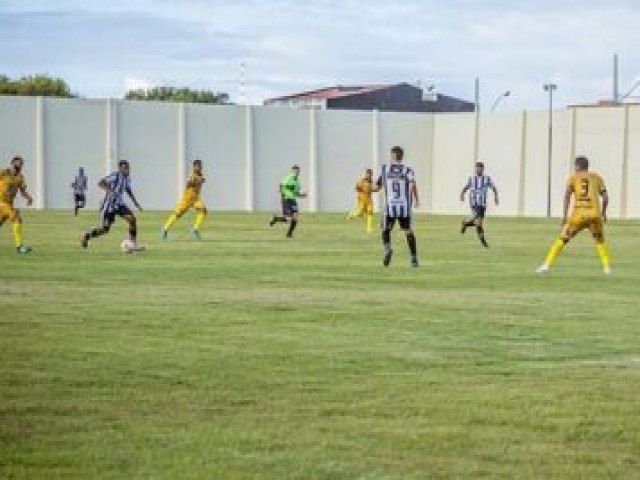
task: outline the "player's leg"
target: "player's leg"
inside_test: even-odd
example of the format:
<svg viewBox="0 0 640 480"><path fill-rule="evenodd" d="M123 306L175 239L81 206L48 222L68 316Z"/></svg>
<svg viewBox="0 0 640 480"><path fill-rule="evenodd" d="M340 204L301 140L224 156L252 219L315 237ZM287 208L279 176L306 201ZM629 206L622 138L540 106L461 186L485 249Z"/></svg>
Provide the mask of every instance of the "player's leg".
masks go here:
<svg viewBox="0 0 640 480"><path fill-rule="evenodd" d="M86 195L84 194L80 194L79 197L76 207L76 212L80 209L81 209L85 208L86 204Z"/></svg>
<svg viewBox="0 0 640 480"><path fill-rule="evenodd" d="M100 214L99 225L90 230L86 231L82 236L81 241L81 245L83 248L87 248L90 239L96 238L105 234L108 233L112 225L115 220L115 212L111 212L105 209L101 209Z"/></svg>
<svg viewBox="0 0 640 480"><path fill-rule="evenodd" d="M281 206L282 215L274 215L272 219L269 223L270 226L274 226L277 223L286 223L289 221L290 213L288 210L288 201L283 198L282 197L281 202L282 208Z"/></svg>
<svg viewBox="0 0 640 480"><path fill-rule="evenodd" d="M289 203L289 210L291 214L289 218L289 228L287 234L287 238L291 238L296 227L299 219L299 214L296 200L290 200Z"/></svg>
<svg viewBox="0 0 640 480"><path fill-rule="evenodd" d="M411 267L417 267L419 266L417 254L417 243L415 235L412 229L411 221L411 217L402 217L399 221L401 227L404 232L406 237L407 245L409 249L411 257Z"/></svg>
<svg viewBox="0 0 640 480"><path fill-rule="evenodd" d="M486 248L490 247L489 246L486 240L484 227L485 209L484 207L476 207L476 215L474 221L476 228L476 232L479 240L482 245Z"/></svg>
<svg viewBox="0 0 640 480"><path fill-rule="evenodd" d="M611 273L610 260L610 253L604 237L604 227L602 219L599 218L592 221L589 226L590 231L595 241L596 246L596 250L601 261L603 272L607 275Z"/></svg>
<svg viewBox="0 0 640 480"><path fill-rule="evenodd" d="M373 228L373 206L372 202L368 202L365 206L366 220L366 227L367 233L371 233Z"/></svg>
<svg viewBox="0 0 640 480"><path fill-rule="evenodd" d="M537 269L537 273L547 273L565 247L575 235L585 227L579 218L573 217L568 223L564 225L558 238L554 242L550 248L546 256L543 264Z"/></svg>
<svg viewBox="0 0 640 480"><path fill-rule="evenodd" d="M125 205L121 205L116 212L118 216L127 222L128 226L129 240L137 246L137 218L129 208Z"/></svg>
<svg viewBox="0 0 640 480"><path fill-rule="evenodd" d="M162 238L166 239L169 231L178 219L184 215L188 210L191 206L190 202L183 200L181 200L176 207L173 213L169 217L165 223L162 230Z"/></svg>
<svg viewBox="0 0 640 480"><path fill-rule="evenodd" d="M22 254L26 254L30 252L31 248L23 244L23 223L22 218L19 211L10 207L7 212L2 216L7 218L12 224L12 231L14 240L14 244L17 253Z"/></svg>
<svg viewBox="0 0 640 480"><path fill-rule="evenodd" d="M475 212L476 207L472 205L471 210L472 208L472 216L462 220L461 223L461 234L465 233L467 228L476 225L476 210Z"/></svg>
<svg viewBox="0 0 640 480"><path fill-rule="evenodd" d="M206 207L202 201L199 198L194 205L194 208L196 212L196 216L194 222L192 231L195 237L199 240L201 239L200 234L200 228L207 214L207 210Z"/></svg>
<svg viewBox="0 0 640 480"><path fill-rule="evenodd" d="M79 196L78 194L74 194L74 215L76 216L78 215L79 207Z"/></svg>
<svg viewBox="0 0 640 480"><path fill-rule="evenodd" d="M385 212L381 220L382 240L384 252L383 261L383 266L388 267L391 261L393 253L391 242L391 232L395 223L396 218L390 218L387 212Z"/></svg>

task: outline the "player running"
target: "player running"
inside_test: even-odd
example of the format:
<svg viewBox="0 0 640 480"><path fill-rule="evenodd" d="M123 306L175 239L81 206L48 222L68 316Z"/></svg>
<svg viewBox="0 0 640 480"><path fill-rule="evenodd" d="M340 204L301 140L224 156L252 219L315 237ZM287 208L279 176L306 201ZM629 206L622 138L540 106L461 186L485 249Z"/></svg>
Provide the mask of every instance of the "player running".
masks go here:
<svg viewBox="0 0 640 480"><path fill-rule="evenodd" d="M484 175L484 164L478 161L475 165L475 175L469 177L468 182L462 190L459 198L464 202L466 193L469 192L469 200L472 213L472 217L466 219L461 222L461 234L465 233L468 227L475 226L478 238L484 247L488 248L489 246L486 240L483 224L487 208L488 194L489 189L493 190L495 205L499 205L498 191L490 176Z"/></svg>
<svg viewBox="0 0 640 480"><path fill-rule="evenodd" d="M88 178L85 174L83 167L79 167L78 174L74 179L71 185L73 190L75 207L74 205L74 213L76 217L80 209L84 208L86 204L86 194L88 182Z"/></svg>
<svg viewBox="0 0 640 480"><path fill-rule="evenodd" d="M285 223L289 222L289 228L286 237L291 238L298 222L299 216L299 211L297 198L307 198L307 193L302 192L301 185L299 180L300 168L298 165L293 165L290 173L283 179L279 185L279 190L282 202L282 216L274 215L269 225L274 226L277 222Z"/></svg>
<svg viewBox="0 0 640 480"><path fill-rule="evenodd" d="M196 215L192 230L193 234L197 240L201 240L200 227L207 214L207 209L201 198L201 189L205 179L203 175L203 168L201 160L197 159L193 161L193 170L188 180L182 197L173 213L168 219L165 224L162 231L162 238L166 240L170 229L175 222L191 208L196 211Z"/></svg>
<svg viewBox="0 0 640 480"><path fill-rule="evenodd" d="M373 178L373 173L371 169L366 169L365 174L356 185L355 189L357 193L357 207L347 214L347 220L355 218L360 218L366 215L366 225L367 233L372 233L373 213L373 209L372 192L374 191Z"/></svg>
<svg viewBox="0 0 640 480"><path fill-rule="evenodd" d="M90 238L95 238L108 233L117 216L122 218L129 224L129 238L136 247L134 250L140 250L137 246L137 221L135 216L126 204L123 197L125 193L129 196L138 210L142 212L142 208L138 202L131 189L130 172L130 163L126 160L120 160L118 163L118 170L99 181L98 186L105 191L106 195L102 202L100 209L100 221L99 225L83 234L81 240L81 246L87 249Z"/></svg>
<svg viewBox="0 0 640 480"><path fill-rule="evenodd" d="M610 255L604 239L604 224L607 219L606 213L609 200L608 194L603 180L597 173L589 171L589 159L584 156L580 156L575 159L575 172L569 177L564 197L562 225L562 231L551 247L543 264L537 269L537 273L548 273L552 265L567 243L582 230L589 229L595 241L596 249L601 261L604 274L611 274L610 261ZM567 223L567 216L572 197L573 197L573 207L570 219Z"/></svg>
<svg viewBox="0 0 640 480"><path fill-rule="evenodd" d="M23 158L17 155L11 159L10 167L0 171L0 227L7 220L11 222L13 227L13 234L15 247L18 254L27 254L31 252L31 248L23 244L22 231L22 219L19 210L15 209L13 205L16 196L18 192L26 201L28 207L34 202L31 196L28 192L23 174L21 173L24 162Z"/></svg>
<svg viewBox="0 0 640 480"><path fill-rule="evenodd" d="M412 227L412 205L418 206L419 202L414 170L402 163L404 154L403 149L395 145L391 150L391 159L390 164L382 166L381 173L377 181L377 188L383 190L385 203L383 216L381 224L382 230L382 239L384 250L383 265L388 268L393 254L391 244L391 232L397 220L400 227L404 232L411 257L411 267L418 267L418 262L416 240Z"/></svg>

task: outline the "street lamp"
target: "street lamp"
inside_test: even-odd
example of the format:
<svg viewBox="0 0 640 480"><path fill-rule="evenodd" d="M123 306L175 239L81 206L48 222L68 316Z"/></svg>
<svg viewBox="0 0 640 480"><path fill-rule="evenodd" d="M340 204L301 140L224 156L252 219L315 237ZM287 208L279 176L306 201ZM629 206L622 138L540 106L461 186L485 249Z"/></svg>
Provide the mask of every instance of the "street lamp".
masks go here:
<svg viewBox="0 0 640 480"><path fill-rule="evenodd" d="M557 85L553 83L547 83L543 85L544 91L549 93L548 122L548 143L547 188L547 217L551 217L551 195L552 173L552 163L553 141L553 92L557 89Z"/></svg>
<svg viewBox="0 0 640 480"><path fill-rule="evenodd" d="M508 97L511 95L511 91L505 91L497 97L493 104L491 108L491 111L495 111L495 110L499 104L503 99Z"/></svg>

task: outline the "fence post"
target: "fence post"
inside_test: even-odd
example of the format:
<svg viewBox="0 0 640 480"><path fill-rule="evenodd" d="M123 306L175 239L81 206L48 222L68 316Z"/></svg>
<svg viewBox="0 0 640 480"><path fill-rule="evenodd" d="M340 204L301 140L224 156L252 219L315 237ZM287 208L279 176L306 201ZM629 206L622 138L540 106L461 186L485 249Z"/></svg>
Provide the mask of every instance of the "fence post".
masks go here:
<svg viewBox="0 0 640 480"><path fill-rule="evenodd" d="M522 113L521 143L518 192L518 203L517 212L518 216L524 215L525 209L526 174L527 158L527 125L528 117L527 112L525 109Z"/></svg>
<svg viewBox="0 0 640 480"><path fill-rule="evenodd" d="M112 170L114 162L117 156L117 134L118 126L117 105L114 100L110 98L107 100L106 107L106 114L105 126L106 132L104 167L105 174L108 175Z"/></svg>
<svg viewBox="0 0 640 480"><path fill-rule="evenodd" d="M374 180L379 173L381 168L380 155L379 132L379 128L380 124L379 119L379 111L375 108L372 112L372 167L374 174ZM380 208L379 195L374 195L374 211L379 212Z"/></svg>
<svg viewBox="0 0 640 480"><path fill-rule="evenodd" d="M254 178L255 172L253 138L253 111L251 106L248 105L244 107L245 111L245 183L246 187L245 192L245 210L250 212L254 211L255 206L254 189Z"/></svg>
<svg viewBox="0 0 640 480"><path fill-rule="evenodd" d="M187 149L187 141L186 137L187 133L186 118L186 105L182 102L178 104L177 115L177 194L176 198L180 198L185 181L185 172Z"/></svg>
<svg viewBox="0 0 640 480"><path fill-rule="evenodd" d="M38 96L35 100L35 151L36 173L36 203L35 207L38 209L46 209L46 205L45 150L44 100L43 97Z"/></svg>
<svg viewBox="0 0 640 480"><path fill-rule="evenodd" d="M629 119L629 105L624 105L623 146L623 152L621 176L620 203L620 218L624 219L628 218L628 190L629 184L628 180L629 166Z"/></svg>
<svg viewBox="0 0 640 480"><path fill-rule="evenodd" d="M309 207L311 212L317 212L319 208L319 194L318 192L319 186L317 144L316 117L316 109L309 109L309 178L310 182L309 189Z"/></svg>

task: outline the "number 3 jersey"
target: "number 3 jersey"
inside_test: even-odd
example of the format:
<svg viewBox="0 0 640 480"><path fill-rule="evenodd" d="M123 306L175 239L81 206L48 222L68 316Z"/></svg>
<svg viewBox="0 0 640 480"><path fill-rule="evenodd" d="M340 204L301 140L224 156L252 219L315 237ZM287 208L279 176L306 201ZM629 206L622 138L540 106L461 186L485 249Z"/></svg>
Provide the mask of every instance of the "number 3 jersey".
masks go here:
<svg viewBox="0 0 640 480"><path fill-rule="evenodd" d="M412 192L409 186L415 182L415 175L413 169L403 164L392 164L388 165L383 165L381 173L376 184L384 191L385 207L384 213L388 216L394 218L410 217L412 208Z"/></svg>
<svg viewBox="0 0 640 480"><path fill-rule="evenodd" d="M577 172L569 177L567 185L574 193L573 213L578 214L584 217L601 217L600 195L606 191L605 183L598 174L593 172Z"/></svg>

